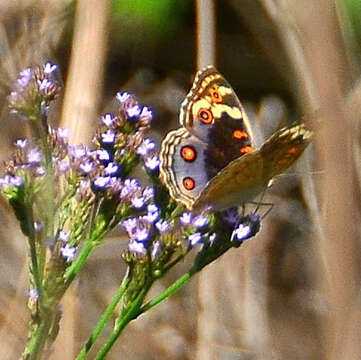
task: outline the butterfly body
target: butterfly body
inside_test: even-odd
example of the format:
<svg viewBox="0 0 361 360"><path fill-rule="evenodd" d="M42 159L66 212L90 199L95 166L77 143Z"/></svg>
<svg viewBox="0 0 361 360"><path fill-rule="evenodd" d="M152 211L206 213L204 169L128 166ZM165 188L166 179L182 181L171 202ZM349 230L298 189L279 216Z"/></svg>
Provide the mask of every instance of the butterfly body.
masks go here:
<svg viewBox="0 0 361 360"><path fill-rule="evenodd" d="M258 194L268 187L273 177L284 171L299 157L310 141L311 133L303 124L279 130L264 143L260 149L256 149L250 124L247 115L232 88L214 67L210 66L197 73L193 86L181 106L180 117L181 127L168 133L163 141L160 156L160 175L161 179L168 189L172 198L183 203L190 210L209 205L218 210L239 205L251 200Z"/></svg>

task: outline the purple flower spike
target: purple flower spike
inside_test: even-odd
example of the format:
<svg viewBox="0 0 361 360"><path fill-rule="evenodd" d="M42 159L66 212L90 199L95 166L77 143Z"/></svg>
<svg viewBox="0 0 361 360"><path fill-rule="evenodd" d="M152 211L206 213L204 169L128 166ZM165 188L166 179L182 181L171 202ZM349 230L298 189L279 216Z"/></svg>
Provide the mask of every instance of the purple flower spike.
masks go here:
<svg viewBox="0 0 361 360"><path fill-rule="evenodd" d="M189 242L192 247L196 245L200 242L201 242L202 238L202 234L198 232L197 232L193 234L188 236L188 238Z"/></svg>
<svg viewBox="0 0 361 360"><path fill-rule="evenodd" d="M69 245L71 244L66 244L65 246L60 249L60 252L63 258L64 258L68 261L71 261L75 259L76 255L76 247Z"/></svg>
<svg viewBox="0 0 361 360"><path fill-rule="evenodd" d="M114 115L109 113L108 113L104 115L103 116L101 120L104 124L105 125L108 127L109 127L114 124Z"/></svg>
<svg viewBox="0 0 361 360"><path fill-rule="evenodd" d="M128 248L130 252L137 254L142 255L146 254L146 249L142 242L133 241L129 243Z"/></svg>
<svg viewBox="0 0 361 360"><path fill-rule="evenodd" d="M184 212L180 218L180 220L183 225L187 225L190 224L192 217L192 213L188 212Z"/></svg>
<svg viewBox="0 0 361 360"><path fill-rule="evenodd" d="M134 231L134 236L135 240L139 242L143 242L148 240L150 234L148 230L149 229L143 228L139 228Z"/></svg>
<svg viewBox="0 0 361 360"><path fill-rule="evenodd" d="M120 92L116 94L116 100L121 104L125 103L130 97L131 95L129 93L125 92L121 93Z"/></svg>
<svg viewBox="0 0 361 360"><path fill-rule="evenodd" d="M131 118L136 117L140 115L141 111L140 107L137 105L135 105L127 109L127 115Z"/></svg>
<svg viewBox="0 0 361 360"><path fill-rule="evenodd" d="M159 220L155 225L155 226L160 233L165 233L169 231L171 227L169 222L165 220Z"/></svg>
<svg viewBox="0 0 361 360"><path fill-rule="evenodd" d="M155 155L151 157L148 157L145 161L145 165L148 169L153 171L157 169L158 169L160 162L159 157Z"/></svg>

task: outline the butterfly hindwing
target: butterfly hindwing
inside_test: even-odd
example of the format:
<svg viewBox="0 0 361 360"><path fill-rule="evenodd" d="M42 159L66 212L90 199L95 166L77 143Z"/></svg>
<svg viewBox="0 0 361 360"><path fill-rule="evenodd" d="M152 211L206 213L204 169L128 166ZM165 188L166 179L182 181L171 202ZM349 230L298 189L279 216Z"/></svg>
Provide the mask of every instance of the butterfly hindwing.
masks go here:
<svg viewBox="0 0 361 360"><path fill-rule="evenodd" d="M207 152L207 144L202 141L191 134L185 128L181 128L170 132L163 141L160 156L161 163L160 168L161 179L168 188L172 197L182 202L190 209L194 201L198 198L204 187L215 174L219 171L218 167L212 165L212 163L217 164L217 162L212 161L208 158L213 154Z"/></svg>

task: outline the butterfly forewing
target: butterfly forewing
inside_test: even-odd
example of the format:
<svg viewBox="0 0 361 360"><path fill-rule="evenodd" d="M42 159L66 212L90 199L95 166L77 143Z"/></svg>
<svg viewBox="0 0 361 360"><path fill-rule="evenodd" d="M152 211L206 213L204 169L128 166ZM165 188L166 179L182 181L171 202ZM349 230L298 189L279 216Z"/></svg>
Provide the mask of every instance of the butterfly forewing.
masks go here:
<svg viewBox="0 0 361 360"><path fill-rule="evenodd" d="M192 88L182 104L180 114L180 122L188 131L214 148L219 152L225 153L226 160L221 164L221 168L225 166L234 159L242 155L251 151L255 146L252 132L247 115L238 98L229 84L217 70L212 65L197 73Z"/></svg>

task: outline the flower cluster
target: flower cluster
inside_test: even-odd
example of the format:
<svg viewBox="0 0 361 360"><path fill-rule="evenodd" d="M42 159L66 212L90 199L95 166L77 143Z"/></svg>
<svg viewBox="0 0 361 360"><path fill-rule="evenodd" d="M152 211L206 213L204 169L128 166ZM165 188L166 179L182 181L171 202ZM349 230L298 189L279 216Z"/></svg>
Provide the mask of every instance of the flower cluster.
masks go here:
<svg viewBox="0 0 361 360"><path fill-rule="evenodd" d="M15 84L14 89L8 97L9 107L11 111L22 115L31 120L35 120L38 115L43 115L47 112L49 103L57 97L61 88L59 83L56 79L57 67L54 63L47 62L42 66L29 67L21 71Z"/></svg>

